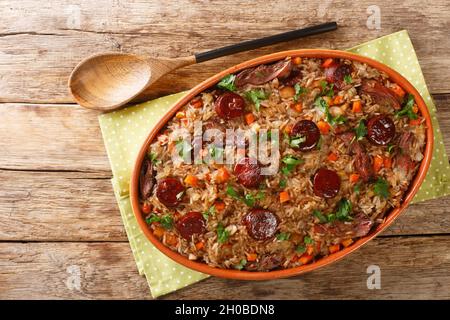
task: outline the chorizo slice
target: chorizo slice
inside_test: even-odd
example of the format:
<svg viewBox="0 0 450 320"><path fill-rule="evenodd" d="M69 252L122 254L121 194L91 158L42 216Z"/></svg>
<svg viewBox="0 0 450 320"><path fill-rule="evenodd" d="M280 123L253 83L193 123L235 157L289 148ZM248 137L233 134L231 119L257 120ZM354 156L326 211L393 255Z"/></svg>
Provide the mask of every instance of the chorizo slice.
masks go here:
<svg viewBox="0 0 450 320"><path fill-rule="evenodd" d="M235 118L243 115L245 110L245 100L239 95L235 93L231 92L226 92L221 95L216 99L215 104L215 110L218 116L223 119L227 120Z"/></svg>
<svg viewBox="0 0 450 320"><path fill-rule="evenodd" d="M313 178L313 188L314 194L320 197L327 198L333 198L339 193L341 181L339 175L334 171L329 169L323 168L318 169Z"/></svg>
<svg viewBox="0 0 450 320"><path fill-rule="evenodd" d="M332 83L334 84L337 89L342 89L345 85L345 76L350 75L352 72L352 68L350 65L337 63L332 63L329 67L325 68L324 72L327 82Z"/></svg>
<svg viewBox="0 0 450 320"><path fill-rule="evenodd" d="M176 224L176 228L182 237L190 241L193 235L198 234L202 234L207 232L205 219L204 219L202 213L193 211L186 214L179 219Z"/></svg>
<svg viewBox="0 0 450 320"><path fill-rule="evenodd" d="M260 241L264 241L273 238L276 232L278 227L279 219L276 214L268 210L260 208L251 210L248 214L246 214L243 219L243 222L250 237L256 240Z"/></svg>
<svg viewBox="0 0 450 320"><path fill-rule="evenodd" d="M256 187L260 184L264 177L261 174L261 168L257 160L249 157L245 157L240 159L234 168L234 173L236 176L238 182L242 185L248 188Z"/></svg>
<svg viewBox="0 0 450 320"><path fill-rule="evenodd" d="M168 207L172 207L176 206L181 202L185 189L179 179L172 177L168 177L159 180L156 187L156 195L159 201L163 204Z"/></svg>
<svg viewBox="0 0 450 320"><path fill-rule="evenodd" d="M367 125L367 138L372 144L380 146L384 146L390 143L394 139L396 131L395 125L393 121L389 116L385 115L380 115L372 117L368 120Z"/></svg>
<svg viewBox="0 0 450 320"><path fill-rule="evenodd" d="M316 147L318 142L320 138L320 130L314 122L310 120L303 120L296 122L290 133L291 137L304 137L305 141L299 144L298 147L292 147L301 151L309 151Z"/></svg>

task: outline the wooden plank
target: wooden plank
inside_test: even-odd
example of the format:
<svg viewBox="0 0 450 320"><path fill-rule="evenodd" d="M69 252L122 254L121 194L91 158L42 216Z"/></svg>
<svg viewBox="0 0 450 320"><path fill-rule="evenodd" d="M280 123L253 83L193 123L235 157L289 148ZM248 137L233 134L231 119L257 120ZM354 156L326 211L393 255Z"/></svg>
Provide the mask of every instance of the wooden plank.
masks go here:
<svg viewBox="0 0 450 320"><path fill-rule="evenodd" d="M355 299L450 299L450 256L447 249L450 244L450 236L435 236L437 237L378 238L353 254L334 264L308 274L287 279L260 282L236 281L214 278L210 278L164 297L168 299ZM0 299L149 299L149 292L144 278L138 276L128 244L124 243L0 243ZM372 265L380 266L381 275L381 289L369 290L366 285L368 276L367 268ZM74 275L80 274L79 291Z"/></svg>
<svg viewBox="0 0 450 320"><path fill-rule="evenodd" d="M0 240L13 241L127 241L109 178L102 175L71 172L40 172L18 171L0 171L0 236ZM387 230L383 234L383 236L396 235L439 234L447 233L450 229L450 219L447 208L450 207L450 196L413 205Z"/></svg>
<svg viewBox="0 0 450 320"><path fill-rule="evenodd" d="M85 110L79 106L71 105L14 104L0 104L0 149L4 151L0 153L0 168L19 170L60 170L110 172L110 168L103 143L97 117L98 113ZM447 153L450 153L450 100L450 94L434 96L438 109L438 117L443 135Z"/></svg>
<svg viewBox="0 0 450 320"><path fill-rule="evenodd" d="M449 64L450 40L447 33L449 9L447 0L439 0L426 4L416 0L393 7L389 0L378 1L377 4L381 10L381 30L367 29L368 7L374 3L368 0L358 2L358 7L350 0L340 0L315 3L309 1L296 6L289 0L282 0L275 2L244 2L236 0L219 1L209 4L193 0L171 1L151 1L137 0L121 2L115 0L89 1L50 0L36 8L34 0L15 1L6 0L0 7L2 22L0 26L0 102L46 102L59 103L72 101L66 87L67 78L72 68L83 58L95 52L108 51L133 52L157 56L166 55L172 57L190 54L249 39L290 30L322 21L336 20L340 26L339 31L236 55L181 70L163 79L150 96L157 96L186 89L222 69L256 56L286 49L322 47L344 49L365 41L403 29L408 29L432 93L450 92L450 75L444 71Z"/></svg>

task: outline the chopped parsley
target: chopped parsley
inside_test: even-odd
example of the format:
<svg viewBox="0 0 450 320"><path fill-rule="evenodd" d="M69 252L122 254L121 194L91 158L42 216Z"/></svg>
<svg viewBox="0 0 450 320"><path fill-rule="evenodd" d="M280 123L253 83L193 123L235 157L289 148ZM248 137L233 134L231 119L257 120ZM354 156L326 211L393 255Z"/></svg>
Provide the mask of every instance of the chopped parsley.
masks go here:
<svg viewBox="0 0 450 320"><path fill-rule="evenodd" d="M356 139L361 141L368 132L365 123L363 119L362 118L359 122L358 126L355 129Z"/></svg>
<svg viewBox="0 0 450 320"><path fill-rule="evenodd" d="M337 210L335 214L337 219L341 221L351 221L352 219L353 218L349 215L352 211L352 205L350 201L344 198L338 202L338 206Z"/></svg>
<svg viewBox="0 0 450 320"><path fill-rule="evenodd" d="M301 254L305 252L306 252L306 247L303 245L298 245L295 250L297 253Z"/></svg>
<svg viewBox="0 0 450 320"><path fill-rule="evenodd" d="M231 91L236 91L236 87L234 83L236 76L232 74L230 74L221 79L221 80L217 85L219 88Z"/></svg>
<svg viewBox="0 0 450 320"><path fill-rule="evenodd" d="M360 192L360 183L359 183L355 185L353 189L354 193L358 195Z"/></svg>
<svg viewBox="0 0 450 320"><path fill-rule="evenodd" d="M223 148L218 147L214 144L212 144L209 149L209 153L211 157L215 159L216 157L221 158L222 158L223 154Z"/></svg>
<svg viewBox="0 0 450 320"><path fill-rule="evenodd" d="M307 236L305 236L304 239L304 243L308 245L310 245L314 243L314 241L311 237Z"/></svg>
<svg viewBox="0 0 450 320"><path fill-rule="evenodd" d="M297 135L293 137L289 137L289 146L295 148L299 148L300 144L304 143L306 141L306 137L302 135Z"/></svg>
<svg viewBox="0 0 450 320"><path fill-rule="evenodd" d="M377 181L375 182L374 187L374 193L379 196L384 198L388 198L389 196L389 187L388 182L384 179L379 177Z"/></svg>
<svg viewBox="0 0 450 320"><path fill-rule="evenodd" d="M293 98L295 102L297 102L300 95L301 95L307 92L307 89L302 87L301 87L299 83L297 83L294 85L295 93L294 98Z"/></svg>
<svg viewBox="0 0 450 320"><path fill-rule="evenodd" d="M399 117L407 116L409 119L414 120L418 118L417 114L413 112L414 103L415 103L413 95L409 94L408 95L406 102L401 110L396 113L396 116Z"/></svg>
<svg viewBox="0 0 450 320"><path fill-rule="evenodd" d="M393 153L395 149L395 145L393 144L389 144L387 147L387 151L391 154Z"/></svg>
<svg viewBox="0 0 450 320"><path fill-rule="evenodd" d="M148 154L148 157L153 164L156 164L160 162L161 161L157 159L157 154L153 152L152 152Z"/></svg>
<svg viewBox="0 0 450 320"><path fill-rule="evenodd" d="M344 116L340 115L333 117L329 110L329 108L328 103L322 98L324 97L318 97L315 101L314 103L315 107L325 114L326 118L326 121L331 125L341 124L347 121L348 120Z"/></svg>
<svg viewBox="0 0 450 320"><path fill-rule="evenodd" d="M284 189L286 187L287 183L288 182L284 179L281 179L279 183L279 187Z"/></svg>
<svg viewBox="0 0 450 320"><path fill-rule="evenodd" d="M330 84L326 81L321 81L320 84L322 88L322 92L321 94L329 97L333 97L334 95L334 84Z"/></svg>
<svg viewBox="0 0 450 320"><path fill-rule="evenodd" d="M314 216L319 219L320 223L327 223L328 221L327 217L322 214L323 213L318 210L314 210L313 213Z"/></svg>
<svg viewBox="0 0 450 320"><path fill-rule="evenodd" d="M173 225L173 220L171 216L169 215L165 215L161 217L160 217L153 213L146 219L146 223L149 224L156 222L160 223L165 229L171 229Z"/></svg>
<svg viewBox="0 0 450 320"><path fill-rule="evenodd" d="M177 152L180 157L185 157L183 156L192 150L192 145L181 137L175 142L175 147Z"/></svg>
<svg viewBox="0 0 450 320"><path fill-rule="evenodd" d="M216 210L214 205L209 208L209 209L204 212L203 211L203 216L205 220L208 220L209 216L211 216L215 215L215 210Z"/></svg>
<svg viewBox="0 0 450 320"><path fill-rule="evenodd" d="M233 267L238 270L242 270L245 266L247 264L247 260L246 259L242 259L238 264Z"/></svg>
<svg viewBox="0 0 450 320"><path fill-rule="evenodd" d="M353 80L351 76L352 75L345 75L344 78L345 83L347 84L351 84Z"/></svg>
<svg viewBox="0 0 450 320"><path fill-rule="evenodd" d="M260 191L255 195L249 193L244 195L245 196L241 196L232 186L228 185L226 191L227 195L228 195L237 200L244 202L247 206L252 207L254 206L257 200L264 199L265 195L264 192Z"/></svg>
<svg viewBox="0 0 450 320"><path fill-rule="evenodd" d="M229 231L225 230L225 228L221 222L219 222L216 229L218 238L218 242L220 243L224 243L228 241L229 235Z"/></svg>
<svg viewBox="0 0 450 320"><path fill-rule="evenodd" d="M284 166L283 166L281 170L283 174L287 175L294 170L296 166L304 162L304 160L303 159L299 159L291 155L286 155L288 156L283 157L281 161L286 165Z"/></svg>
<svg viewBox="0 0 450 320"><path fill-rule="evenodd" d="M285 241L290 239L291 234L286 232L281 232L277 234L276 239L280 241Z"/></svg>
<svg viewBox="0 0 450 320"><path fill-rule="evenodd" d="M259 113L260 107L260 102L267 99L269 97L268 96L263 89L256 90L255 88L255 90L251 90L246 92L246 96L248 100L252 101L255 106L256 109Z"/></svg>

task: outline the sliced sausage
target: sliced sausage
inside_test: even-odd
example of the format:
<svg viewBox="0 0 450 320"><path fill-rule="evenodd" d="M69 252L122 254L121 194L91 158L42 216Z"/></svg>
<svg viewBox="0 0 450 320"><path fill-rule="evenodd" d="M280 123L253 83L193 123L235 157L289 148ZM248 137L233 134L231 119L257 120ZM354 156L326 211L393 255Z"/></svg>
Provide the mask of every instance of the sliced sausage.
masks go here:
<svg viewBox="0 0 450 320"><path fill-rule="evenodd" d="M293 127L290 133L291 137L300 136L304 137L305 141L300 144L298 148L294 147L293 148L303 151L307 151L311 150L316 147L318 142L320 138L320 131L317 126L313 121L309 120L301 120L296 123Z"/></svg>
<svg viewBox="0 0 450 320"><path fill-rule="evenodd" d="M263 84L275 78L284 78L288 77L291 72L293 65L290 60L283 60L276 63L269 65L261 65L255 68L247 69L242 71L236 76L235 81L235 85L238 87L242 87L247 84L258 85Z"/></svg>
<svg viewBox="0 0 450 320"><path fill-rule="evenodd" d="M289 76L283 79L282 78L282 83L286 86L294 86L302 80L302 75L300 70L296 68L292 70Z"/></svg>
<svg viewBox="0 0 450 320"><path fill-rule="evenodd" d="M324 72L327 82L332 83L334 84L337 89L341 89L345 86L345 82L344 80L345 76L350 75L352 72L352 68L350 65L337 63L336 62L324 69Z"/></svg>
<svg viewBox="0 0 450 320"><path fill-rule="evenodd" d="M313 178L313 188L314 194L320 197L327 198L331 198L335 197L338 193L340 189L340 182L341 184L340 178L335 171L324 168L318 169Z"/></svg>
<svg viewBox="0 0 450 320"><path fill-rule="evenodd" d="M150 197L153 189L154 183L154 174L153 165L150 159L146 158L145 159L142 164L140 175L139 185L141 198L145 200L146 199Z"/></svg>
<svg viewBox="0 0 450 320"><path fill-rule="evenodd" d="M354 166L355 170L359 173L360 177L363 182L367 182L371 180L374 176L373 165L372 167L370 156L366 152L365 148L360 142L355 139L355 134L353 131L349 131L338 135L339 138L349 147L349 151L350 155L354 155Z"/></svg>
<svg viewBox="0 0 450 320"><path fill-rule="evenodd" d="M238 161L234 168L234 173L239 183L248 188L256 187L260 184L264 177L261 174L261 168L257 160L252 158L244 157Z"/></svg>
<svg viewBox="0 0 450 320"><path fill-rule="evenodd" d="M360 94L365 94L371 97L372 101L377 104L381 106L387 107L391 107L397 110L401 109L401 102L397 96L389 89L377 81L373 80L368 80L362 82L360 89Z"/></svg>
<svg viewBox="0 0 450 320"><path fill-rule="evenodd" d="M172 207L176 206L180 203L182 199L183 193L185 189L179 179L173 177L164 178L159 180L156 187L156 195L159 201L168 207Z"/></svg>
<svg viewBox="0 0 450 320"><path fill-rule="evenodd" d="M206 223L201 213L192 211L186 214L179 219L176 224L176 228L182 237L188 240L190 240L193 235L198 234L202 234L207 231L206 227Z"/></svg>
<svg viewBox="0 0 450 320"><path fill-rule="evenodd" d="M407 154L411 153L411 149L414 141L414 135L410 132L405 132L401 134L398 141L398 146L400 149L402 153Z"/></svg>
<svg viewBox="0 0 450 320"><path fill-rule="evenodd" d="M244 218L243 222L250 237L256 240L261 241L267 240L273 238L277 231L279 220L277 216L272 212L268 210L259 208L251 210Z"/></svg>
<svg viewBox="0 0 450 320"><path fill-rule="evenodd" d="M386 115L379 115L373 117L368 120L367 125L367 132L368 130L367 136L368 140L373 144L383 146L388 144L394 139L396 130L395 125L391 118Z"/></svg>
<svg viewBox="0 0 450 320"><path fill-rule="evenodd" d="M226 120L232 119L243 115L245 108L245 100L239 95L235 93L231 92L226 92L221 95L216 99L215 104L215 110L219 117Z"/></svg>

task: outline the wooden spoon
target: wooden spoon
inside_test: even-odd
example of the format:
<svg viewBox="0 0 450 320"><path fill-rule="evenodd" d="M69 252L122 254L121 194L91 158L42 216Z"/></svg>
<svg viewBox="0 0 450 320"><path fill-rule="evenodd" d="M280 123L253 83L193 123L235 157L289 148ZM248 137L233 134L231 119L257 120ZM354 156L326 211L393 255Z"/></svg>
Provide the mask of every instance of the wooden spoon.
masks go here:
<svg viewBox="0 0 450 320"><path fill-rule="evenodd" d="M84 60L75 67L69 78L69 89L77 103L86 108L104 111L110 111L118 109L148 88L162 76L176 69L189 65L248 50L325 32L335 30L337 26L336 21L306 28L283 33L259 39L247 41L237 44L186 57L176 58L155 58L123 53L110 53L94 55Z"/></svg>

